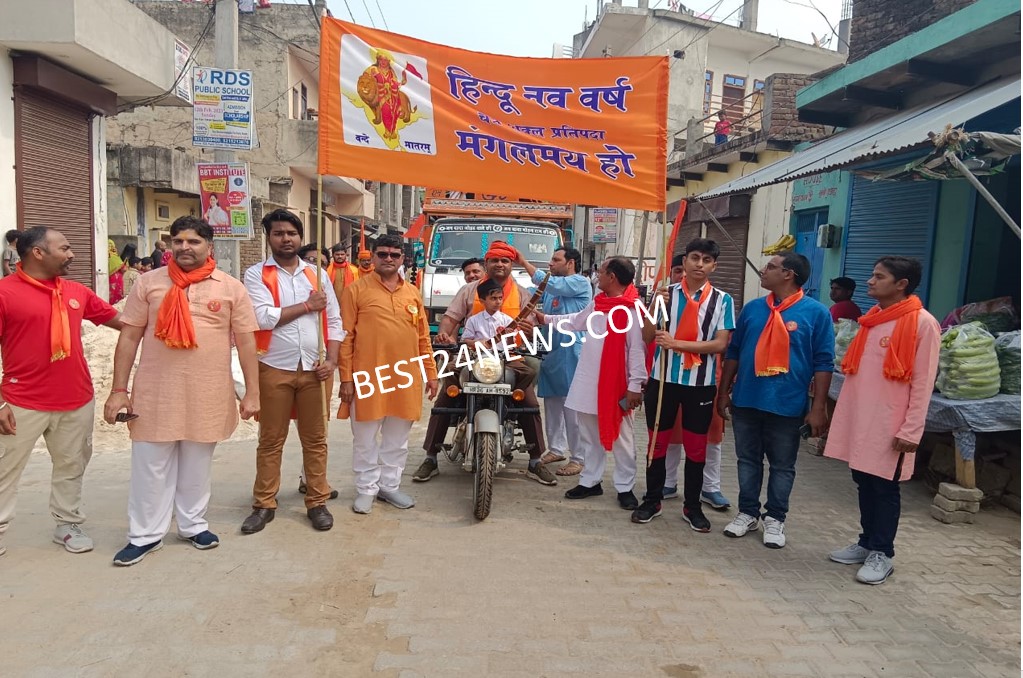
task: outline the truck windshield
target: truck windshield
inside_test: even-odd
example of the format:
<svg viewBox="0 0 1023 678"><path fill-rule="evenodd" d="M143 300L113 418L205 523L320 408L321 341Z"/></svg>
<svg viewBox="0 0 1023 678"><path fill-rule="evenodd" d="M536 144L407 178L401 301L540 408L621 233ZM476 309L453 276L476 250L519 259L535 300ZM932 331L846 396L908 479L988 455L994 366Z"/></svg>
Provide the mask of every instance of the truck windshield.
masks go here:
<svg viewBox="0 0 1023 678"><path fill-rule="evenodd" d="M529 262L539 264L546 264L560 244L557 229L549 228L500 226L498 230L494 230L494 225L490 225L490 230L475 230L479 226L469 226L470 231L456 226L440 226L432 239L429 263L435 266L459 266L465 259L483 256L493 240L503 240L523 253Z"/></svg>

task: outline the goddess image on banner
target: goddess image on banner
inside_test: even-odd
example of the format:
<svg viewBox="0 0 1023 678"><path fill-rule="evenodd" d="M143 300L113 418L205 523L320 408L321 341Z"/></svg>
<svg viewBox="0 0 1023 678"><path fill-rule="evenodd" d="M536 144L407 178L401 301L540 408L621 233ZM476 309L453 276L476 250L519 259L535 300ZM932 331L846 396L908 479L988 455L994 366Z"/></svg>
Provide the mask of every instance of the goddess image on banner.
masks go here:
<svg viewBox="0 0 1023 678"><path fill-rule="evenodd" d="M534 199L572 203L600 203L606 206L660 211L664 208L668 69L666 56L578 60L525 58L470 52L326 18L322 21L318 173L358 177L385 182L419 185L442 177L446 189L487 193L524 195Z"/></svg>

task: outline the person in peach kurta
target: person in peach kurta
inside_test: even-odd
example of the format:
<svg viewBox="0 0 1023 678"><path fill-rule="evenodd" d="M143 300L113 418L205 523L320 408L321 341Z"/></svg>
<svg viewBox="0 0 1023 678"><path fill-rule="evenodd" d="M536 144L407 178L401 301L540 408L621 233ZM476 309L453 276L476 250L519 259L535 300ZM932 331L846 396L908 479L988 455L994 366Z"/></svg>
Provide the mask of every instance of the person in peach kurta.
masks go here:
<svg viewBox="0 0 1023 678"><path fill-rule="evenodd" d="M408 438L412 423L420 418L422 410L423 381L430 399L435 397L439 389L436 366L433 359L426 313L417 288L405 282L397 273L402 261L403 242L396 235L379 237L373 247L373 269L344 290L341 301L342 323L347 332L340 351L339 368L341 381L339 418L351 418L353 437L353 465L357 494L353 507L356 513L369 514L376 497L398 508L411 508L416 502L398 489L408 455Z"/></svg>
<svg viewBox="0 0 1023 678"><path fill-rule="evenodd" d="M204 220L182 216L171 225L173 259L169 265L140 276L129 296L122 315L124 326L115 351L112 389L104 408L104 418L111 424L122 410L137 417L128 423L133 446L129 492L129 544L114 557L115 565L133 565L160 547L175 515L179 537L199 549L215 548L220 540L210 531L205 517L211 494L211 462L216 443L232 436L240 413L244 419L259 413L258 363L254 334L258 327L252 304L242 283L216 268L212 259L213 229ZM232 335L236 344L247 390L240 404L236 404L231 365ZM128 390L129 376L140 341L143 347L130 398Z"/></svg>
<svg viewBox="0 0 1023 678"><path fill-rule="evenodd" d="M882 584L893 571L894 545L901 508L899 482L912 477L917 446L921 439L937 370L940 342L940 329L937 320L922 308L919 298L912 294L923 276L920 262L902 257L883 257L876 263L868 285L868 294L879 303L860 319L861 326L841 365L846 375L830 427L825 455L848 462L858 489L862 531L858 542L830 554L831 560L845 564L863 564L855 578L866 584Z"/></svg>

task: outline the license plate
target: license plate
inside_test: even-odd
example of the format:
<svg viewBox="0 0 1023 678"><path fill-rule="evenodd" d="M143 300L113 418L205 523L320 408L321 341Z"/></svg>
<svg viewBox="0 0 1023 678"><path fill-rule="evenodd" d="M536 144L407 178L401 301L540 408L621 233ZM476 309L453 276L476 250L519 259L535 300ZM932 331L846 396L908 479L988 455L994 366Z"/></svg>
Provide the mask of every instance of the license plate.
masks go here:
<svg viewBox="0 0 1023 678"><path fill-rule="evenodd" d="M482 395L511 395L511 385L507 384L487 384L469 383L464 385L463 392L467 394Z"/></svg>

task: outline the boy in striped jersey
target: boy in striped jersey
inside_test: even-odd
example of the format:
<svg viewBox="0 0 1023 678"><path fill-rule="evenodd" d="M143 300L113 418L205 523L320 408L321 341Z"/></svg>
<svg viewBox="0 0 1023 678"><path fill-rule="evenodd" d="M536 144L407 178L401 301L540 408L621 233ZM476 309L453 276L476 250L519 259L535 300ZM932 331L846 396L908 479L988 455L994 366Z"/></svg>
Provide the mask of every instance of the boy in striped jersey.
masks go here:
<svg viewBox="0 0 1023 678"><path fill-rule="evenodd" d="M697 238L686 245L684 257L684 279L661 292L665 297L669 320L668 330L659 330L648 322L644 325L644 341L655 341L656 347L651 375L645 394L645 408L649 435L654 440L653 458L646 472L647 493L642 504L633 512L632 522L645 523L660 515L666 471L665 458L680 405L682 412L683 442L686 455L683 484L683 517L696 532L709 532L710 525L700 506L708 433L712 417L716 386L717 363L735 326L732 296L710 285L709 276L716 268L721 248L712 240Z"/></svg>

